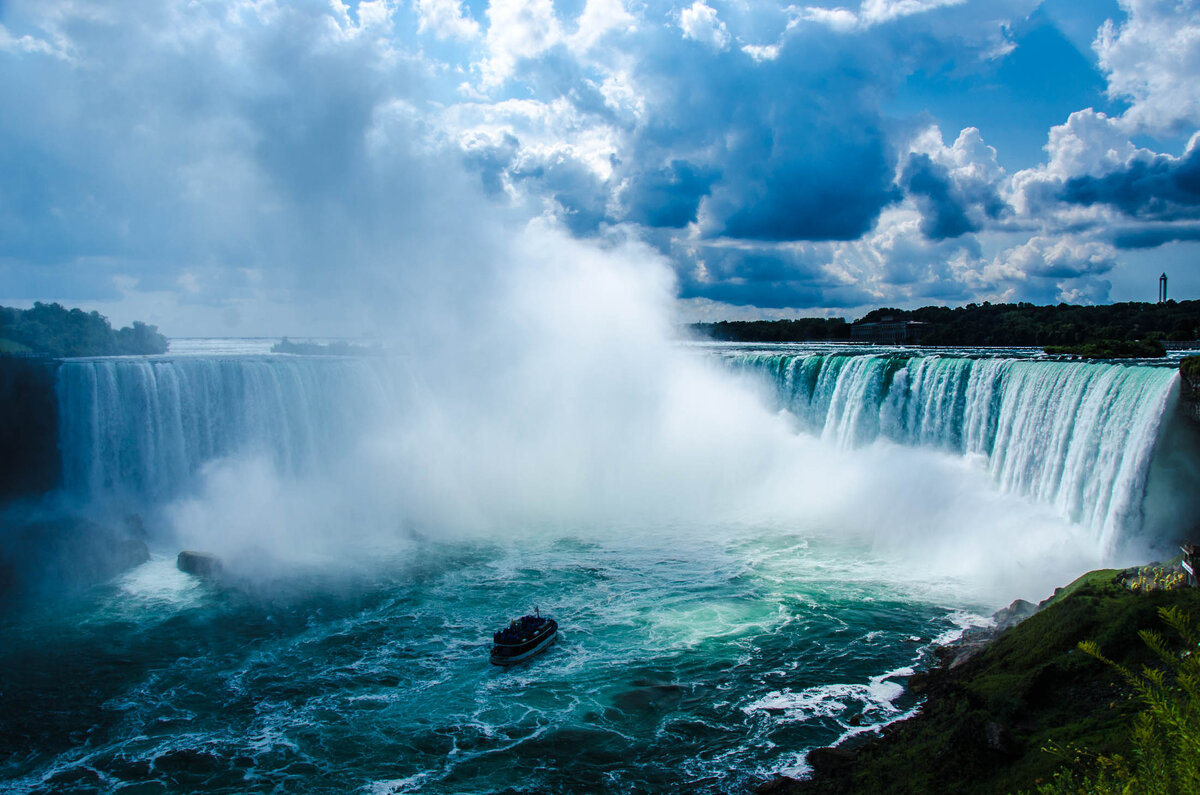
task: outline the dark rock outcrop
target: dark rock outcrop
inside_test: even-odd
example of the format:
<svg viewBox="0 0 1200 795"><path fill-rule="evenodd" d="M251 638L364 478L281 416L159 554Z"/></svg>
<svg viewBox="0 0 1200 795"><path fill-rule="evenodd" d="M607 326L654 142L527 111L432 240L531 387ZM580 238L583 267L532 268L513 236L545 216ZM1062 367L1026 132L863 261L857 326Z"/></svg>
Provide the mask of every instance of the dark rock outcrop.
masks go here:
<svg viewBox="0 0 1200 795"><path fill-rule="evenodd" d="M58 446L58 418L55 385L58 361L33 357L0 357L0 501L40 495L53 490L59 484L61 464Z"/></svg>
<svg viewBox="0 0 1200 795"><path fill-rule="evenodd" d="M821 747L811 750L807 755L807 761L816 774L827 774L840 772L848 769L854 765L856 758L855 750L841 747Z"/></svg>
<svg viewBox="0 0 1200 795"><path fill-rule="evenodd" d="M199 577L212 579L220 577L225 569L220 559L214 555L202 552L185 550L180 552L177 557L177 568L182 571Z"/></svg>
<svg viewBox="0 0 1200 795"><path fill-rule="evenodd" d="M1016 599L1009 606L994 613L992 617L996 622L996 631L1001 632L1020 623L1037 612L1039 607L1023 599Z"/></svg>
<svg viewBox="0 0 1200 795"><path fill-rule="evenodd" d="M1187 416L1200 423L1200 356L1189 356L1180 361L1180 408Z"/></svg>

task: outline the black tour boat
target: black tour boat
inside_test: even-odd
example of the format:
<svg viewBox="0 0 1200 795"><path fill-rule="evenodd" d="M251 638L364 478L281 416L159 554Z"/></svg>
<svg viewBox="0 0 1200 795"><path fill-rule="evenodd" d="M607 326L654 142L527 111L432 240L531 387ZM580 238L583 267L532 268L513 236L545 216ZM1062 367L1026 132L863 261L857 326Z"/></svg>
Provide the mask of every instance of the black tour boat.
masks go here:
<svg viewBox="0 0 1200 795"><path fill-rule="evenodd" d="M503 666L515 664L527 659L544 650L556 639L558 625L555 619L541 616L539 611L535 607L535 614L523 616L513 621L505 628L494 634L493 638L494 644L491 651L491 663Z"/></svg>

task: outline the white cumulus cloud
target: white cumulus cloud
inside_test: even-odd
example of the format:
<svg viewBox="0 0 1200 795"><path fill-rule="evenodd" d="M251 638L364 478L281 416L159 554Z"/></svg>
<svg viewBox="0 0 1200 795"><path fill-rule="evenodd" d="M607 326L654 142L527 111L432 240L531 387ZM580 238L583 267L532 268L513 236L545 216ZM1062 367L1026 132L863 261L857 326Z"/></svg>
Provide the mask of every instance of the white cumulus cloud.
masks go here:
<svg viewBox="0 0 1200 795"><path fill-rule="evenodd" d="M418 33L432 32L438 39L456 38L469 40L477 37L480 31L478 23L464 12L459 0L415 0L419 21Z"/></svg>
<svg viewBox="0 0 1200 795"><path fill-rule="evenodd" d="M563 32L551 0L493 0L487 12L489 23L486 39L490 57L482 64L483 84L489 87L500 85L510 76L521 59L536 57L563 41Z"/></svg>
<svg viewBox="0 0 1200 795"><path fill-rule="evenodd" d="M1200 4L1194 0L1120 0L1128 19L1119 25L1110 20L1100 29L1094 45L1102 69L1107 73L1109 96L1133 103L1121 118L1130 131L1154 134L1177 134L1190 132L1200 125L1200 51Z"/></svg>
<svg viewBox="0 0 1200 795"><path fill-rule="evenodd" d="M731 38L724 22L718 19L716 10L701 0L696 0L693 5L680 12L679 24L685 37L699 42L708 44L717 49L722 50L729 46Z"/></svg>

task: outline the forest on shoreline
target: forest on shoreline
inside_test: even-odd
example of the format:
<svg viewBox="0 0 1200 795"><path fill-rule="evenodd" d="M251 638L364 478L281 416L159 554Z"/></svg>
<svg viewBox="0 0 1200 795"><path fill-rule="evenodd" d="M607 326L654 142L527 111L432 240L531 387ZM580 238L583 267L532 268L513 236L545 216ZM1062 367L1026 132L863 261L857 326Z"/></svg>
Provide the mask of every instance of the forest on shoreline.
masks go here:
<svg viewBox="0 0 1200 795"><path fill-rule="evenodd" d="M928 324L919 337L922 345L973 346L1079 346L1104 342L1150 341L1184 341L1200 339L1200 301L1171 301L1163 303L1131 302L1092 306L1063 304L1042 306L1026 303L1009 304L973 303L960 307L928 306L912 310L879 307L851 323L841 318L801 318L789 320L731 321L692 324L689 328L698 335L722 341L765 342L849 341L856 325L881 322L912 322Z"/></svg>
<svg viewBox="0 0 1200 795"><path fill-rule="evenodd" d="M58 358L64 357L162 354L168 350L168 341L155 326L136 321L130 326L114 329L106 318L95 311L88 312L75 308L68 310L58 303L36 303L28 310L0 306L0 355L38 355Z"/></svg>

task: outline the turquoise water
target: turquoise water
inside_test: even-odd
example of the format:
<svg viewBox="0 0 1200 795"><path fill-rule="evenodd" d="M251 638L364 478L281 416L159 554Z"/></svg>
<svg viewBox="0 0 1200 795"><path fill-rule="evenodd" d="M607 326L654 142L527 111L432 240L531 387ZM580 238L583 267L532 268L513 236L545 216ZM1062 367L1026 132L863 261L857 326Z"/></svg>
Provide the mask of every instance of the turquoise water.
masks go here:
<svg viewBox="0 0 1200 795"><path fill-rule="evenodd" d="M913 706L900 687L931 643L979 620L956 596L957 584L905 583L890 566L838 542L762 527L700 530L635 528L605 534L524 532L523 538L438 543L415 541L369 571L305 576L293 573L250 587L219 587L178 572L169 556L158 557L109 585L4 626L0 666L6 673L0 696L0 776L13 791L490 793L503 791L730 792L781 772L802 773L804 750L894 719ZM561 622L560 640L547 652L507 671L488 664L488 638L495 628L535 605Z"/></svg>

